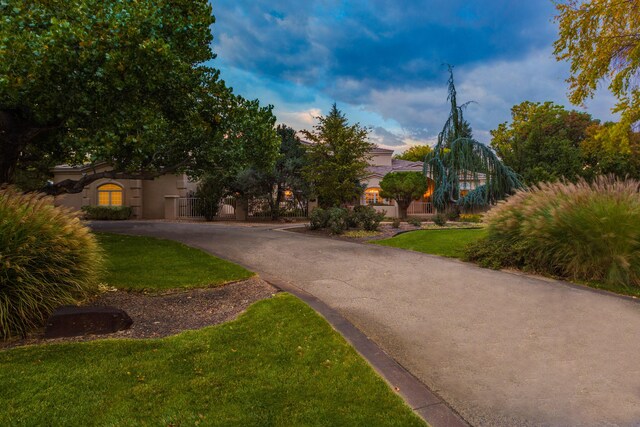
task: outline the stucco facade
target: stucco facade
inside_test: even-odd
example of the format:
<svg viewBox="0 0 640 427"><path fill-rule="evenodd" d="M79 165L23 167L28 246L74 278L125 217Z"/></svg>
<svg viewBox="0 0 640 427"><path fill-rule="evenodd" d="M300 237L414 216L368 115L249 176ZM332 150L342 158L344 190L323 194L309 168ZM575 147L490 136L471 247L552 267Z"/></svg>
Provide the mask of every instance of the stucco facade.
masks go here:
<svg viewBox="0 0 640 427"><path fill-rule="evenodd" d="M79 193L61 195L56 197L55 203L79 210L83 206L110 205L108 198L104 197L101 204L100 193L104 196L107 191L101 191L102 188L114 189L113 191L119 192L116 205L128 206L132 208L132 218L137 219L165 219L165 211L166 197L186 197L188 193L196 190L196 183L190 181L186 175L167 174L152 180L112 179L100 179L89 184ZM97 173L109 170L109 166L105 164L89 167L74 167L63 165L53 168L54 184L67 179L77 180L87 173Z"/></svg>

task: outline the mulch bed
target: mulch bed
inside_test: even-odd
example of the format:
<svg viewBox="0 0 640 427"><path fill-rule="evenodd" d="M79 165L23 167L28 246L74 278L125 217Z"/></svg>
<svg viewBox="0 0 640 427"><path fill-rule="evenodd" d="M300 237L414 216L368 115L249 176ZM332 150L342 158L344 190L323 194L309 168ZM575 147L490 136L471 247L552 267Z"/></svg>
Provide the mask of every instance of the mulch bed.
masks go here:
<svg viewBox="0 0 640 427"><path fill-rule="evenodd" d="M417 230L421 228L406 223L402 223L399 228L394 228L389 224L381 224L378 231L381 233L375 236L353 238L355 237L347 237L343 235L337 235L331 234L329 230L324 229L312 230L307 226L303 227L287 228L287 230L310 235L315 235L315 236L355 242L363 242L390 238L401 232Z"/></svg>
<svg viewBox="0 0 640 427"><path fill-rule="evenodd" d="M124 310L134 321L130 329L110 334L50 339L44 339L42 330L22 339L0 342L0 349L35 344L85 341L108 338L158 338L176 334L183 331L197 329L233 320L254 302L272 297L278 290L260 278L252 278L247 280L228 284L220 287L188 290L177 290L169 293L155 294L114 290L103 293L87 305L104 306L113 306Z"/></svg>

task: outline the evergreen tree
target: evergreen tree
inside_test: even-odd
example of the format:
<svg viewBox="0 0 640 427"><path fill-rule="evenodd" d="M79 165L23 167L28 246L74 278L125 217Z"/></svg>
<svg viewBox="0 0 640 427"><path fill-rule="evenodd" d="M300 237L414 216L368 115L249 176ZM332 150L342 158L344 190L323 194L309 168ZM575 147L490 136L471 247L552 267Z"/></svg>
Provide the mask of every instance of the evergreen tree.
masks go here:
<svg viewBox="0 0 640 427"><path fill-rule="evenodd" d="M435 182L435 188L432 198L434 206L439 210L448 210L460 207L480 207L495 203L515 190L523 186L518 175L510 168L503 164L493 151L485 145L467 136L470 132L470 127L465 129L463 113L464 107L469 104L457 105L457 95L454 83L453 70L449 66L448 99L451 105L450 115L438 137L438 141L432 153L425 158L424 173ZM461 182L474 183L476 187L463 196L460 187ZM480 184L480 174L484 174L486 178L486 183Z"/></svg>
<svg viewBox="0 0 640 427"><path fill-rule="evenodd" d="M326 207L339 206L352 202L361 196L363 189L360 183L367 175L369 152L375 146L368 141L368 130L357 124L349 125L347 118L334 104L328 115L324 117L318 117L319 123L315 126L313 131L302 131L310 143L307 148L308 164L304 170L304 176L313 187L321 206Z"/></svg>

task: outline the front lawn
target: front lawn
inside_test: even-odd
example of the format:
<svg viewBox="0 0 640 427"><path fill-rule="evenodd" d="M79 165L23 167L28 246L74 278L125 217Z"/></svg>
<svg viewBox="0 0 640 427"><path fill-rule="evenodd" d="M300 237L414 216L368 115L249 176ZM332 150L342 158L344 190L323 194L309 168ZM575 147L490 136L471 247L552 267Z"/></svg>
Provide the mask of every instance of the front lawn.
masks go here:
<svg viewBox="0 0 640 427"><path fill-rule="evenodd" d="M106 233L95 233L106 254L107 263L104 281L107 285L126 290L164 290L176 288L191 288L218 285L251 277L253 273L235 264L210 255L203 251L172 241L148 237L130 236Z"/></svg>
<svg viewBox="0 0 640 427"><path fill-rule="evenodd" d="M242 425L305 425L418 426L424 424L328 323L298 299L288 294L280 295L257 303L236 321L162 339L146 340L110 340L25 347L0 352L0 406L0 425Z"/></svg>
<svg viewBox="0 0 640 427"><path fill-rule="evenodd" d="M462 258L464 255L464 249L466 245L479 239L487 235L487 229L452 229L430 230L421 230L404 233L389 239L380 240L370 242L375 244L400 248L441 256L456 258Z"/></svg>

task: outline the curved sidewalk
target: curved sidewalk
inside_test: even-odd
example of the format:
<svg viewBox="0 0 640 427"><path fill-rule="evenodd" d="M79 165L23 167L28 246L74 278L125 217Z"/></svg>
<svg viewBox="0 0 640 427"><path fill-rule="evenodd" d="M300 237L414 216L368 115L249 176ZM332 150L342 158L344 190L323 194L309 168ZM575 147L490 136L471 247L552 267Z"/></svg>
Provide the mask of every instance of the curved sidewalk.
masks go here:
<svg viewBox="0 0 640 427"><path fill-rule="evenodd" d="M547 280L483 269L459 261L384 247L311 237L264 227L131 221L95 223L96 230L155 236L177 240L247 266L257 272L292 284L316 297L340 313L446 401L472 425L640 426L640 305L636 301Z"/></svg>

